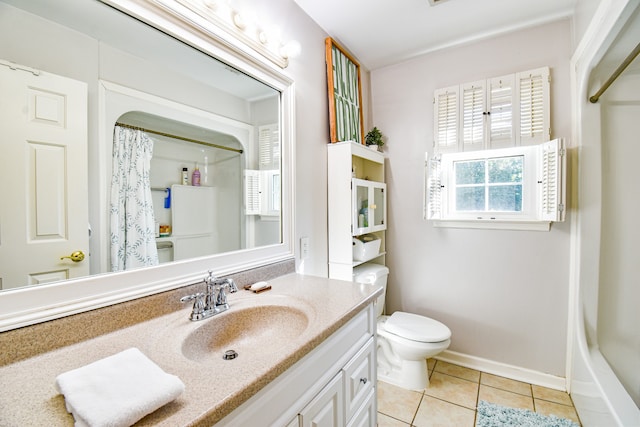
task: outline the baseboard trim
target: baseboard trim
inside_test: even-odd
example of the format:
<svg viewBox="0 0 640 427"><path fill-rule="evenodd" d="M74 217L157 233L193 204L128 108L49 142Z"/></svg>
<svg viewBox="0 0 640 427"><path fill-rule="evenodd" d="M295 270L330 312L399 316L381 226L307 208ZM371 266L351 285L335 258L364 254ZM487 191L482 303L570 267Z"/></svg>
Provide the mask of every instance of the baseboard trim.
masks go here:
<svg viewBox="0 0 640 427"><path fill-rule="evenodd" d="M549 388L566 392L567 388L565 378L552 375L516 366L506 364L474 356L464 354L448 350L446 350L434 357L435 359L492 374L523 382L529 383Z"/></svg>

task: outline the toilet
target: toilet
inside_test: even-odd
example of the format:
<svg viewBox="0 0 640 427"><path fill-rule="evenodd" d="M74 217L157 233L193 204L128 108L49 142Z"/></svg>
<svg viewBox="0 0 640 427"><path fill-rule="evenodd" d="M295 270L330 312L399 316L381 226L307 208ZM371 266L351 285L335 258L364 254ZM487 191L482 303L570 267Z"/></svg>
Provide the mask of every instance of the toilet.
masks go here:
<svg viewBox="0 0 640 427"><path fill-rule="evenodd" d="M366 263L353 268L353 278L355 282L377 284L383 287L384 292L378 299L376 303L377 311L377 335L378 339L377 368L378 379L410 390L424 390L429 384L426 359L436 355L448 348L450 344L451 332L447 326L433 319L415 314L398 311L389 316L383 314L389 269L385 266L371 263Z"/></svg>

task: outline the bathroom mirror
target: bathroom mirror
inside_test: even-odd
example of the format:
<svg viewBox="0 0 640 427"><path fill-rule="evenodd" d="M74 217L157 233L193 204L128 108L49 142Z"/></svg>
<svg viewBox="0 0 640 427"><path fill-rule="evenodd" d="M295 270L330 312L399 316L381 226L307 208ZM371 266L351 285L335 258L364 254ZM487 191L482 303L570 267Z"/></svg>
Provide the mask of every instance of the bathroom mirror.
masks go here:
<svg viewBox="0 0 640 427"><path fill-rule="evenodd" d="M31 302L64 305L70 300L87 308L95 305L96 295L110 294L100 305L179 286L178 281L217 267L222 274L226 269L256 266L291 257L291 173L292 81L257 56L234 48L235 41L221 43L214 36L195 30L193 21L137 0L76 0L46 1L0 0L0 37L7 42L0 44L0 69L44 79L60 77L78 86L80 115L86 114L86 121L79 126L85 162L65 157L59 153L72 150L47 136L26 137L28 154L26 182L13 182L17 194L41 188L21 212L3 202L3 236L0 255L3 280L0 296L0 322L12 323L12 313L33 311ZM153 142L149 185L156 224L152 224L159 261L129 271L114 273L111 250L112 232L111 186L113 167L114 125L142 132ZM73 96L54 87L38 87L33 97L35 120L48 125L54 135L78 122L72 112L58 112L59 105L73 104ZM22 283L5 272L20 262L30 268L38 263L45 241L65 240L73 231L85 240L53 250L57 268L33 268ZM19 245L8 244L9 229L27 228L31 245L21 245L19 261L6 261ZM68 206L63 204L76 190L85 196ZM2 155L7 174L13 161L6 151ZM84 261L72 259L78 250L85 254ZM2 128L15 124L5 115ZM20 217L16 224L9 223L9 216ZM153 292L140 282L152 282ZM193 175L197 166L200 186ZM72 271L83 264L80 274Z"/></svg>

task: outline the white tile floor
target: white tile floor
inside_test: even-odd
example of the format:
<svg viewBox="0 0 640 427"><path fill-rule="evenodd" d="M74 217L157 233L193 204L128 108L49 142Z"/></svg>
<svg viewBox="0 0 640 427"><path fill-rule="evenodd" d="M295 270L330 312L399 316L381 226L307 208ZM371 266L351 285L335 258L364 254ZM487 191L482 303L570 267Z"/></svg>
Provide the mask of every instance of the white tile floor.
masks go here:
<svg viewBox="0 0 640 427"><path fill-rule="evenodd" d="M414 426L419 427L442 426L469 427L475 426L476 409L479 399L509 407L523 408L547 415L553 414L559 417L568 418L579 424L579 420L571 399L567 393L521 382L440 361L429 359L428 364L430 379L429 387L423 392L410 391L379 381L378 386L378 427L401 427Z"/></svg>

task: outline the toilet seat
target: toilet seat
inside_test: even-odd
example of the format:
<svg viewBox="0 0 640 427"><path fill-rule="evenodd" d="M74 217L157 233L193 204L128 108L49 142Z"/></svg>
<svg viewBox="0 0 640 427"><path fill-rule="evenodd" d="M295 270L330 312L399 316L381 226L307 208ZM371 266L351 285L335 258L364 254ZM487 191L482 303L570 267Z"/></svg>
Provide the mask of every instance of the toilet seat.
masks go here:
<svg viewBox="0 0 640 427"><path fill-rule="evenodd" d="M429 343L432 342L439 342L447 340L451 337L451 332L447 326L433 319L415 314L397 311L387 318L383 328L388 332L401 337L414 341Z"/></svg>

